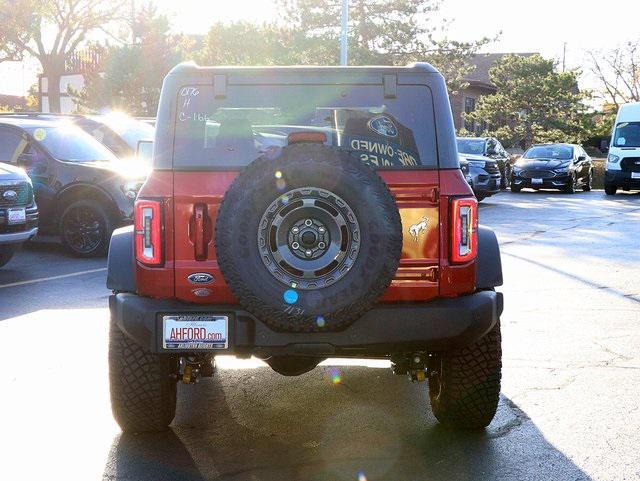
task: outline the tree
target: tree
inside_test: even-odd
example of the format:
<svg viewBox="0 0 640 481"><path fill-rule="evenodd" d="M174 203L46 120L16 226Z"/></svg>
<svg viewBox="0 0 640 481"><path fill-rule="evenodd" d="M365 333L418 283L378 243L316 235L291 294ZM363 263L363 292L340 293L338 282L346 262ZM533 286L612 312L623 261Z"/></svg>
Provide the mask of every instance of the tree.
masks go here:
<svg viewBox="0 0 640 481"><path fill-rule="evenodd" d="M168 18L158 14L156 7L151 4L145 4L137 11L134 24L135 37L133 44L112 47L106 50L102 63L102 72L90 72L85 75L85 85L82 91L69 92L81 109L94 111L106 108L125 111L133 115L146 116L156 116L157 108L163 79L170 69L185 58L184 52L188 47L186 39L180 36L171 34Z"/></svg>
<svg viewBox="0 0 640 481"><path fill-rule="evenodd" d="M538 55L528 56L503 56L490 71L490 77L497 90L495 94L481 97L474 112L465 115L466 119L477 122L486 122L489 126L485 134L498 137L509 145L518 145L525 148L536 142L573 142L578 143L588 137L591 126L591 117L587 113L585 102L589 96L584 92L579 90L577 81L578 71L557 72L553 60L547 60Z"/></svg>
<svg viewBox="0 0 640 481"><path fill-rule="evenodd" d="M91 0L0 0L0 61L10 60L19 61L29 54L39 60L44 76L47 80L49 105L51 111L60 112L60 99L59 90L60 78L65 70L65 64L72 56L78 47L86 41L89 34L98 30L104 31L111 22L120 19L126 0L97 1ZM48 38L52 38L52 42L46 42Z"/></svg>
<svg viewBox="0 0 640 481"><path fill-rule="evenodd" d="M640 102L640 39L613 49L604 51L589 51L592 71L602 86L601 96L608 102L615 104L616 112L621 104L632 102Z"/></svg>
<svg viewBox="0 0 640 481"><path fill-rule="evenodd" d="M439 9L440 0L350 0L348 41L349 45L349 65L402 65L416 61L430 62L443 73L451 94L465 87L464 76L474 68L468 60L492 39L484 38L474 42L458 42L447 38L446 31L449 22L440 18L436 26L432 20ZM338 1L327 4L326 0L279 0L285 11L283 21L303 37L316 42L319 50L307 49L308 63L337 64L339 59L340 12L342 6Z"/></svg>

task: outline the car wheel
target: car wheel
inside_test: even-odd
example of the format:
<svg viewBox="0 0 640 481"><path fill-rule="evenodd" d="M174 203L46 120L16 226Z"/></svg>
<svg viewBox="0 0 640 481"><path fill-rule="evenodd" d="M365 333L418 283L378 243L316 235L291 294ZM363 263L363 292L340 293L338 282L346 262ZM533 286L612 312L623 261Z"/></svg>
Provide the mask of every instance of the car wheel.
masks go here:
<svg viewBox="0 0 640 481"><path fill-rule="evenodd" d="M577 178L575 174L572 174L572 176L569 182L565 188L564 187L563 191L568 194L573 194L576 192L577 184Z"/></svg>
<svg viewBox="0 0 640 481"><path fill-rule="evenodd" d="M475 195L478 202L480 202L484 200L487 196L484 194L477 194Z"/></svg>
<svg viewBox="0 0 640 481"><path fill-rule="evenodd" d="M146 351L122 332L112 320L110 328L109 351L109 374L112 411L115 419L124 432L145 432L160 431L166 429L175 416L177 397L177 384L178 360L175 356L154 354Z"/></svg>
<svg viewBox="0 0 640 481"><path fill-rule="evenodd" d="M516 185L512 183L511 182L510 188L511 192L515 193L519 193L520 192L522 188L521 187Z"/></svg>
<svg viewBox="0 0 640 481"><path fill-rule="evenodd" d="M4 267L13 257L16 251L17 251L17 247L12 245L7 245L5 246L0 246L0 268Z"/></svg>
<svg viewBox="0 0 640 481"><path fill-rule="evenodd" d="M587 177L583 186L582 189L584 192L588 192L592 190L592 173L590 172Z"/></svg>
<svg viewBox="0 0 640 481"><path fill-rule="evenodd" d="M111 234L113 230L112 222L104 207L98 202L90 200L81 200L72 203L66 207L60 219L60 234L63 245L68 252L77 257L99 257L107 254Z"/></svg>
<svg viewBox="0 0 640 481"><path fill-rule="evenodd" d="M298 376L314 369L323 359L311 357L287 356L273 356L265 362L275 371L284 376Z"/></svg>
<svg viewBox="0 0 640 481"><path fill-rule="evenodd" d="M611 196L615 195L617 190L617 186L610 184L605 184L604 188L605 192L605 194Z"/></svg>
<svg viewBox="0 0 640 481"><path fill-rule="evenodd" d="M501 343L500 322L498 321L491 331L473 345L455 351L432 354L429 373L429 395L433 412L438 421L447 426L464 429L477 429L486 427L494 417L498 404L501 380Z"/></svg>
<svg viewBox="0 0 640 481"><path fill-rule="evenodd" d="M283 148L277 159L262 157L251 163L236 179L226 193L219 209L216 226L216 250L223 277L243 307L275 330L291 332L314 332L340 329L349 325L372 306L389 285L396 272L402 249L402 229L398 209L387 186L374 170L346 152L316 144L296 144Z"/></svg>

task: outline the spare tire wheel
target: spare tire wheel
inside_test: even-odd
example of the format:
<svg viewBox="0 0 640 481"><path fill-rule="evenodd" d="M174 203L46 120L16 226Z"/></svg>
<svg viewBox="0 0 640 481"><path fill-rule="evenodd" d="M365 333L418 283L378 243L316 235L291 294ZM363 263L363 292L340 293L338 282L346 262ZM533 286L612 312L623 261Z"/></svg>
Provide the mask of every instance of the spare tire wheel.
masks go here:
<svg viewBox="0 0 640 481"><path fill-rule="evenodd" d="M369 309L389 285L397 270L402 248L402 230L398 209L387 186L374 170L346 152L318 144L296 144L283 148L277 158L259 157L238 176L224 196L216 221L216 250L223 277L242 306L266 324L279 331L300 332L336 330L347 326Z"/></svg>

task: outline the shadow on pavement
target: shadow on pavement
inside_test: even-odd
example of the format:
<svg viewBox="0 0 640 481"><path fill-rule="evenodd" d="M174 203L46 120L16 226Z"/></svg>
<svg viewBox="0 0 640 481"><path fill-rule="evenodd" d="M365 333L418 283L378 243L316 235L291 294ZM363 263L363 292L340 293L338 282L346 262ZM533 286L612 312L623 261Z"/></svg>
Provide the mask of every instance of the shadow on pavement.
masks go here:
<svg viewBox="0 0 640 481"><path fill-rule="evenodd" d="M170 431L162 435L120 436L115 441L104 472L104 480L245 480L249 481L312 480L334 481L347 480L501 480L518 479L539 480L590 479L571 460L549 443L531 420L508 399L502 397L496 419L485 432L452 432L438 425L428 407L427 386L411 384L385 370L350 367L341 370L342 384L332 385L335 368L320 368L297 379L280 377L267 368L219 371L214 379L204 381L198 386L181 386L178 413Z"/></svg>

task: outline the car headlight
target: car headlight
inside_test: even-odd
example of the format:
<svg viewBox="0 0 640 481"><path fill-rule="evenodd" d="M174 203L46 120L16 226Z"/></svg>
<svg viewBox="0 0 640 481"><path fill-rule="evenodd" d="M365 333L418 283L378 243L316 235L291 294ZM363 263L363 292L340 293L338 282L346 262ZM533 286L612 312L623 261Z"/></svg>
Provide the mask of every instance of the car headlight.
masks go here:
<svg viewBox="0 0 640 481"><path fill-rule="evenodd" d="M122 190L126 197L132 200L136 198L139 190L144 182L143 180L127 180L121 187Z"/></svg>
<svg viewBox="0 0 640 481"><path fill-rule="evenodd" d="M475 160L467 159L469 163L469 165L476 167L483 168L485 167L486 163L485 161Z"/></svg>
<svg viewBox="0 0 640 481"><path fill-rule="evenodd" d="M607 158L608 162L613 163L617 163L620 161L620 157L616 155L612 154L609 154Z"/></svg>

